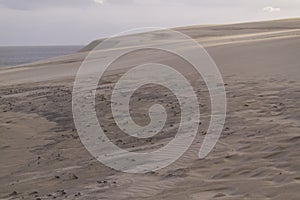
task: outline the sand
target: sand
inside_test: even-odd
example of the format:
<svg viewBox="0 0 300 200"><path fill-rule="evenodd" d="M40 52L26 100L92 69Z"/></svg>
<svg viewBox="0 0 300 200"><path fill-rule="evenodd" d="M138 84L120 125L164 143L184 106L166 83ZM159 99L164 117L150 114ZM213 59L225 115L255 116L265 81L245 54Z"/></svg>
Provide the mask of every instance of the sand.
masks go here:
<svg viewBox="0 0 300 200"><path fill-rule="evenodd" d="M218 66L223 76L227 93L228 108L226 122L222 135L215 148L204 160L198 159L197 155L209 121L210 104L205 84L192 73L188 75L201 99L201 125L193 145L179 160L166 168L152 173L142 174L128 174L110 169L93 158L83 146L78 136L72 117L72 87L76 73L82 61L88 53L100 41L95 41L76 54L56 58L16 67L0 68L0 164L0 199L181 199L300 199L300 113L300 84L299 80L300 70L299 58L300 54L300 19L281 20L240 24L184 27L177 29L197 40L205 47ZM139 140L128 137L120 132L115 126L109 113L109 89L113 88L113 83L132 65L153 59L177 67L184 64L170 55L138 52L129 56L126 62L118 61L102 80L104 86L98 89L99 94L96 109L105 124L110 138L121 147L134 151L138 151L159 148L171 140L174 135L179 118L176 98L166 90L163 98L158 92L160 88L147 86L144 91L138 91L132 100L135 120L141 124L147 124L144 107L148 105L147 99L157 98L170 114L170 119L167 123L167 130L153 139Z"/></svg>

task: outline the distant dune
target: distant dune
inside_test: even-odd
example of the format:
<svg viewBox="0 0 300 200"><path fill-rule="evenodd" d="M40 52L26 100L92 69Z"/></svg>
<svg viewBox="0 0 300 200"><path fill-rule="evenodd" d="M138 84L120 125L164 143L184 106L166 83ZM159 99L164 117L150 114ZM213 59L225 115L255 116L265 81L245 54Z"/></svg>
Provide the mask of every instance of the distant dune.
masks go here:
<svg viewBox="0 0 300 200"><path fill-rule="evenodd" d="M75 76L83 60L93 48L97 46L102 40L93 41L79 52L71 55L59 57L17 67L0 68L0 164L0 199L145 199L300 199L300 81L300 18L225 25L193 26L176 28L199 42L209 53L219 68L224 79L227 93L228 108L226 123L221 137L215 149L203 160L198 159L197 154L209 122L210 114L210 103L205 84L193 74L187 74L196 87L195 91L201 98L201 124L198 135L190 149L180 159L170 166L157 172L137 175L127 174L110 169L94 159L87 151L81 143L74 125L72 113L72 91ZM96 106L97 114L102 116L111 139L121 147L134 151L154 149L165 145L174 135L176 128L172 123L180 121L180 116L176 112L176 99L167 93L161 95L156 87L147 87L145 92L139 92L132 100L136 118L141 124L145 124L145 107L149 98L158 98L165 106L171 117L167 124L168 128L164 133L151 140L137 140L123 135L113 123L110 111L109 90L114 86L114 82L131 67L138 63L145 62L152 59L180 68L185 67L183 63L169 55L154 53L148 54L133 53L125 62L116 62L103 79L104 86L97 90L100 99ZM162 96L169 96L165 102Z"/></svg>

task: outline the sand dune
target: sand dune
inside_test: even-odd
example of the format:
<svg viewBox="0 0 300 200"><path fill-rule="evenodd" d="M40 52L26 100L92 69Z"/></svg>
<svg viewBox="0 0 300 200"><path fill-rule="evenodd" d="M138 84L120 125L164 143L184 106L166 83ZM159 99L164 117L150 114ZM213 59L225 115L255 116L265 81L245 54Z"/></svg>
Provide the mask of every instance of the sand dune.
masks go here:
<svg viewBox="0 0 300 200"><path fill-rule="evenodd" d="M226 85L228 108L226 123L221 137L215 149L203 160L198 159L197 154L209 122L210 103L205 84L193 74L189 74L189 78L196 86L197 95L201 96L201 125L197 136L192 146L180 159L170 166L157 172L133 175L115 171L101 164L90 155L81 143L75 128L72 116L72 87L77 70L86 56L101 40L95 41L76 54L61 57L17 67L0 68L0 139L0 199L167 199L300 199L300 126L300 79L300 19L282 20L239 24L184 27L177 29L193 38L205 47L220 69ZM121 147L136 151L153 149L165 144L173 137L176 126L171 125L180 119L176 112L177 106L175 97L166 91L164 99L160 99L158 88L149 86L145 92L139 91L133 99L136 119L145 124L144 116L148 98L157 97L172 115L167 124L169 128L162 134L150 140L136 140L125 136L113 125L111 113L109 113L109 91L113 86L114 81L131 66L153 59L177 67L184 65L178 59L166 54L153 52L149 55L138 52L129 56L125 62L116 62L103 80L104 87L99 88L99 94L105 94L96 106L99 116L104 116L103 120L111 139Z"/></svg>

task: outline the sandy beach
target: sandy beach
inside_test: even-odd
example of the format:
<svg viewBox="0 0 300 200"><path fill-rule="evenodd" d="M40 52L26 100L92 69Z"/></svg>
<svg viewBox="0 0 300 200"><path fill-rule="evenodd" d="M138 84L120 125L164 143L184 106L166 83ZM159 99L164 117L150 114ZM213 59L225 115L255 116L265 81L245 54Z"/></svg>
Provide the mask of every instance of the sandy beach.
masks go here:
<svg viewBox="0 0 300 200"><path fill-rule="evenodd" d="M187 74L195 87L196 94L201 96L201 124L197 136L189 150L178 161L163 169L152 173L140 174L129 174L110 169L96 160L85 148L81 142L74 124L72 112L72 90L76 73L85 57L101 40L92 42L78 53L15 67L0 68L0 199L80 199L84 200L95 199L193 199L197 200L206 199L278 199L300 199L300 75L300 18L238 24L182 27L176 29L198 41L206 49L217 65L224 79L227 96L227 118L221 137L213 151L203 161L198 158L199 145L206 133L210 115L210 101L205 83L192 73ZM103 86L97 89L97 114L104 124L110 139L120 147L135 151L145 151L159 148L169 142L174 135L180 115L175 97L167 89L164 94L158 87L146 86L132 98L133 118L140 124L145 125L149 120L145 114L150 99L157 99L168 111L169 116L164 133L149 139L137 139L124 135L116 126L109 111L111 90L118 78L134 65L152 60L184 70L182 62L172 55L148 51L131 53L125 62L116 62L101 81Z"/></svg>

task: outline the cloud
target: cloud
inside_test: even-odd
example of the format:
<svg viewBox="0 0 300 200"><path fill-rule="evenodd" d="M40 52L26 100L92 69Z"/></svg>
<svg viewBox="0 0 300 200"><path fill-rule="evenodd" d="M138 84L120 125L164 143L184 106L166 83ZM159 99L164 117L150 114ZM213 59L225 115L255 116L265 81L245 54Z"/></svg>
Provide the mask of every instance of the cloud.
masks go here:
<svg viewBox="0 0 300 200"><path fill-rule="evenodd" d="M265 7L264 6L263 11L272 13L273 12L280 12L281 10L281 8L271 7L273 6L267 6L269 7Z"/></svg>
<svg viewBox="0 0 300 200"><path fill-rule="evenodd" d="M106 0L28 0L24 1L16 0L0 0L0 6L15 10L30 10L45 9L55 7L86 7L94 5L97 3L98 4L105 1Z"/></svg>
<svg viewBox="0 0 300 200"><path fill-rule="evenodd" d="M94 0L95 3L102 4L106 1L104 0Z"/></svg>

